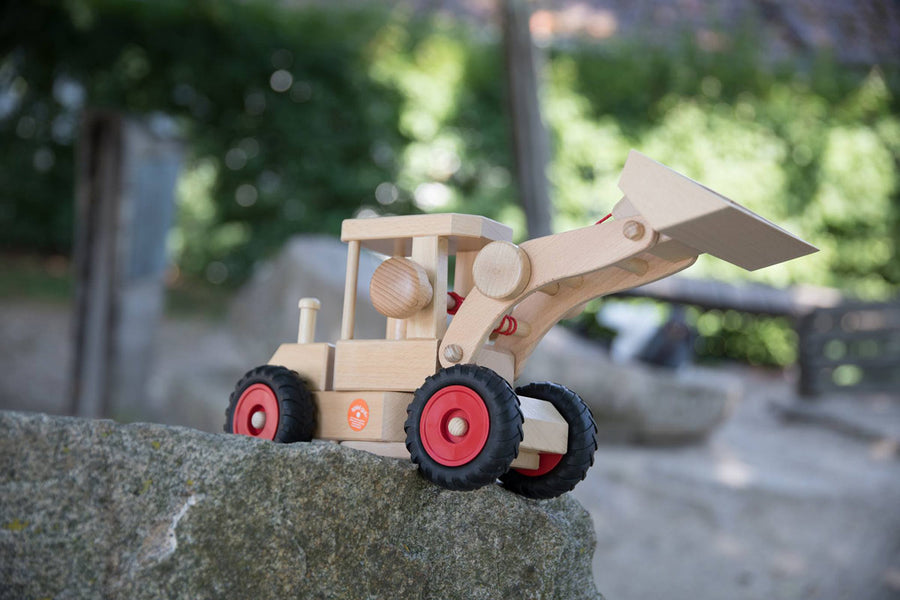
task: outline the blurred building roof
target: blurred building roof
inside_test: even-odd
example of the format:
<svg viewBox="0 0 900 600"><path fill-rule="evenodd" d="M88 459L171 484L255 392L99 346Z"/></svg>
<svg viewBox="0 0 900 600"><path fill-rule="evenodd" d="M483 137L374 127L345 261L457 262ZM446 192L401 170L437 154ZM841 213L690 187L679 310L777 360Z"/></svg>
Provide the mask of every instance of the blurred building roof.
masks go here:
<svg viewBox="0 0 900 600"><path fill-rule="evenodd" d="M533 3L532 31L538 43L549 43L581 38L601 40L616 37L645 37L655 43L678 42L687 31L694 36L699 46L710 50L725 48L730 42L731 35L749 25L758 24L763 43L774 59L820 50L831 51L840 62L860 64L900 63L900 3L895 0L797 0L788 3L775 0L540 0ZM427 11L439 10L475 18L483 24L485 19L496 15L500 0L412 0L416 8Z"/></svg>

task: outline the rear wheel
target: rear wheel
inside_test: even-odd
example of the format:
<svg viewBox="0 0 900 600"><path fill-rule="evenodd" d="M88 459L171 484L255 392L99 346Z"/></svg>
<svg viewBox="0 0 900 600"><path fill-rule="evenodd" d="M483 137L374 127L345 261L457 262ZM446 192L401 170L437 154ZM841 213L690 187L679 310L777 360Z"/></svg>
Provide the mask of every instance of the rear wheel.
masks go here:
<svg viewBox="0 0 900 600"><path fill-rule="evenodd" d="M426 479L450 490L473 490L496 481L499 476L508 471L510 465L517 455L522 436L523 417L519 408L518 398L507 381L488 368L469 364L443 369L429 378L415 393L405 425L406 445L412 460Z"/></svg>
<svg viewBox="0 0 900 600"><path fill-rule="evenodd" d="M281 366L263 365L248 372L237 384L230 398L224 431L284 443L311 440L315 429L315 405L309 387L297 373Z"/></svg>
<svg viewBox="0 0 900 600"><path fill-rule="evenodd" d="M569 430L568 435L567 450L565 454L540 454L539 469L512 469L501 477L503 486L514 492L527 497L540 499L553 498L571 490L585 477L588 469L592 466L597 445L596 433L597 429L589 408L578 395L565 387L554 383L544 382L531 384L516 389L517 394L550 402L567 422Z"/></svg>

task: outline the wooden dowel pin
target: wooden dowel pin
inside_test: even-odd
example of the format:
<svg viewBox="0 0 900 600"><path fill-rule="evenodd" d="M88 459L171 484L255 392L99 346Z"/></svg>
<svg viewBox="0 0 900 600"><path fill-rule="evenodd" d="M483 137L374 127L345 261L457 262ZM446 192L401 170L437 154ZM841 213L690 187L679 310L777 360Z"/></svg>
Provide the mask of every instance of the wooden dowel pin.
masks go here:
<svg viewBox="0 0 900 600"><path fill-rule="evenodd" d="M562 285L568 288L577 289L583 284L583 276L577 276L564 279L559 282L552 283L537 290L549 296L555 296L560 290Z"/></svg>
<svg viewBox="0 0 900 600"><path fill-rule="evenodd" d="M636 257L631 257L615 264L615 266L639 276L643 276L648 271L649 265L647 261Z"/></svg>

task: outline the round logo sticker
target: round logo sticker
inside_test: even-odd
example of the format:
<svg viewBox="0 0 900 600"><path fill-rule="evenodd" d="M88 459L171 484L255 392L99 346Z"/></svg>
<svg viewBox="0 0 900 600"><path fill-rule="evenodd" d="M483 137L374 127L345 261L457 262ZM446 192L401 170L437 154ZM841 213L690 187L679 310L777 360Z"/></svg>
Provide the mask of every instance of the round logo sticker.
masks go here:
<svg viewBox="0 0 900 600"><path fill-rule="evenodd" d="M347 417L350 428L354 431L362 431L367 425L369 418L369 408L365 400L360 398L353 401L349 407Z"/></svg>

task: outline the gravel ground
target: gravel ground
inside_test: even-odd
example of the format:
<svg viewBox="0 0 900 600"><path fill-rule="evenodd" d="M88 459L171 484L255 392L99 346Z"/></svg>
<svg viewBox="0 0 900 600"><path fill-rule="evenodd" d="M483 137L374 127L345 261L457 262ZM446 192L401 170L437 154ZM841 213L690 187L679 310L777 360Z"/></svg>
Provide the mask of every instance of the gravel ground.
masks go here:
<svg viewBox="0 0 900 600"><path fill-rule="evenodd" d="M867 600L900 598L900 468L897 441L850 434L819 425L783 422L771 408L772 402L792 402L792 385L786 379L748 370L733 370L727 375L741 379L746 395L732 418L704 444L670 448L606 446L599 450L594 468L574 493L593 517L598 539L593 568L599 589L611 600L668 599L840 599ZM119 407L120 415L218 430L231 382L250 365L268 357L245 357L223 326L199 319L167 320L159 331L163 351L153 366L151 397L146 408ZM0 309L0 409L30 410L61 414L66 411L71 336L68 308L54 304L1 300ZM860 410L883 411L876 416L896 429L900 421L897 398L859 402ZM851 407L859 399L845 398L829 401Z"/></svg>

